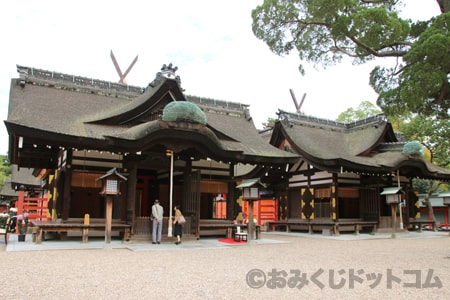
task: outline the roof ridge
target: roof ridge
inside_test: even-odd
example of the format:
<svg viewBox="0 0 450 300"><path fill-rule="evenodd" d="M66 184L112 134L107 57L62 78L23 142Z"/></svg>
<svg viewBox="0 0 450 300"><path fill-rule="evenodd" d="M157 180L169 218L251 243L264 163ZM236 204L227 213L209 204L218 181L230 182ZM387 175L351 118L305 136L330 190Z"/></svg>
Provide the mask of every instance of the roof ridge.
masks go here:
<svg viewBox="0 0 450 300"><path fill-rule="evenodd" d="M248 110L249 105L236 102L227 101L204 97L188 95L186 95L189 102L192 102L196 104L206 106L218 108L218 107L230 110L236 110L243 111Z"/></svg>
<svg viewBox="0 0 450 300"><path fill-rule="evenodd" d="M60 84L69 87L75 87L73 86L82 87L90 90L99 91L105 91L129 95L133 95L137 96L143 93L144 88L125 84L102 80L68 74L29 67L17 65L17 70L20 76L21 81L24 83L32 78L39 82L47 84L51 82Z"/></svg>
<svg viewBox="0 0 450 300"><path fill-rule="evenodd" d="M94 91L99 92L107 91L109 93L120 94L129 97L136 97L142 94L146 89L146 87L141 87L120 83L96 79L59 72L50 71L42 69L17 65L17 70L20 76L20 79L23 84L33 78L34 82L46 84L54 83L56 85L60 84L62 86L70 88L79 87L84 88L90 92ZM190 95L186 95L189 101L193 103L210 107L219 108L235 111L248 111L249 105L240 103L197 96Z"/></svg>
<svg viewBox="0 0 450 300"><path fill-rule="evenodd" d="M317 125L331 127L336 129L345 130L349 130L360 127L364 127L382 123L387 122L387 117L383 114L379 114L375 115L359 120L352 122L346 123L312 116L304 115L305 114L287 112L279 109L277 114L280 119L287 119L288 122L301 123L308 123L312 125Z"/></svg>

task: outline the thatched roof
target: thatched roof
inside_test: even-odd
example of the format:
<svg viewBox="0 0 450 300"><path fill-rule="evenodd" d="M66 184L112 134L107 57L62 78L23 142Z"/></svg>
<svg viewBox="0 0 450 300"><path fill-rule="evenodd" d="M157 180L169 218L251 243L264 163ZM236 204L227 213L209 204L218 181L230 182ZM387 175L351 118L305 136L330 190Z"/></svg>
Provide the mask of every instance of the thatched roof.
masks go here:
<svg viewBox="0 0 450 300"><path fill-rule="evenodd" d="M41 187L41 180L33 175L33 174L35 170L32 168L19 168L17 164L12 164L11 167L12 175L11 179L11 183L13 187L20 187L18 186L23 185L28 189L39 188Z"/></svg>
<svg viewBox="0 0 450 300"><path fill-rule="evenodd" d="M450 180L450 170L442 168L420 158L402 154L405 142L399 141L385 115L378 115L352 123L342 123L283 111L279 111L280 121L276 122L271 141L272 145L279 146L284 139L288 142L288 148L297 153L306 161L316 168L333 172L349 171L353 172L386 174L400 169L403 176L446 180Z"/></svg>
<svg viewBox="0 0 450 300"><path fill-rule="evenodd" d="M7 202L14 201L18 199L18 191L19 187L23 185L26 190L32 190L41 188L41 182L38 178L33 175L34 169L23 168L19 168L14 163L11 167L12 174L11 178L6 178L5 182L1 189L0 194L0 198L7 201Z"/></svg>
<svg viewBox="0 0 450 300"><path fill-rule="evenodd" d="M12 79L8 118L5 122L10 136L10 160L24 166L54 167L59 148L90 149L125 153L141 151L157 145L178 144L180 148L195 147L201 150L205 155L229 161L249 163L288 163L296 160L296 155L278 149L265 142L259 135L250 116L247 105L185 95L178 77L173 78L162 76L160 72L146 88L136 87L26 67L18 66L20 78ZM208 123L203 126L160 120L165 105L173 101L189 101L199 106L205 113Z"/></svg>
<svg viewBox="0 0 450 300"><path fill-rule="evenodd" d="M11 178L7 178L1 189L0 193L0 197L3 199L12 199L16 200L18 197L18 192L12 188L11 182Z"/></svg>

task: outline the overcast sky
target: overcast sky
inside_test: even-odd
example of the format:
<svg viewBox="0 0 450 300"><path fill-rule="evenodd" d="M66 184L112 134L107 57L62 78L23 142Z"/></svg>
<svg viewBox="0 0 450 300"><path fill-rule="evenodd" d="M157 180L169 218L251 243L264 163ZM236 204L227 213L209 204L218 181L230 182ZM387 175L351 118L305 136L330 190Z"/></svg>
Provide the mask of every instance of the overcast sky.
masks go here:
<svg viewBox="0 0 450 300"><path fill-rule="evenodd" d="M191 95L241 103L250 104L250 113L257 128L270 117L275 117L278 109L295 113L295 106L288 89L293 90L299 102L305 92L307 94L302 109L305 114L321 118L334 119L347 108L356 107L363 101L376 102L376 95L368 84L370 71L378 62L353 67L349 61L334 67L314 69L308 66L306 76L301 76L298 71L299 59L295 54L287 57L280 57L272 53L264 43L254 37L251 28L251 10L261 4L263 0L243 0L213 1L209 0L145 1L92 1L79 0L75 2L40 0L24 0L20 1L4 1L0 6L0 26L3 40L0 58L0 115L2 120L7 120L10 80L17 77L16 65L20 65L69 74L116 82L120 80L110 57L110 51L113 51L123 73L135 57L140 57L126 79L127 84L144 87L150 83L163 64L173 63L178 69L177 73L181 78L181 84L187 95ZM427 19L440 12L435 0L406 0L405 15L413 19ZM6 129L3 122L0 128L0 155L8 152L8 139Z"/></svg>

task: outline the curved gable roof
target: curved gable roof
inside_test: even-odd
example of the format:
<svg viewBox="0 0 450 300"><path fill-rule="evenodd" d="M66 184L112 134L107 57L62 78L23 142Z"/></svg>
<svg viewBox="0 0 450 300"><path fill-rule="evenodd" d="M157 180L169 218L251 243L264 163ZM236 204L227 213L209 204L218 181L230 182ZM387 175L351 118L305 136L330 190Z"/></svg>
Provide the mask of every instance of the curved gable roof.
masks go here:
<svg viewBox="0 0 450 300"><path fill-rule="evenodd" d="M141 147L151 148L152 144L180 136L180 140L188 136L201 144L200 138L210 140L202 146L207 148L211 146L223 155L227 155L230 160L245 162L277 162L282 164L296 160L298 156L278 149L264 141L259 135L248 112L248 105L189 96L184 95L178 80L159 76L145 89L119 84L105 84L101 81L24 67L17 66L22 78L12 80L11 88L10 107L8 118L5 122L12 140L22 136L30 149L35 145L39 146L42 154L50 146L58 146L87 149L109 150L118 152L139 151ZM207 119L207 125L201 129L190 126L172 126L168 129L162 126L161 113L166 104L176 100L195 102L204 112ZM10 147L15 156L13 162L17 159L17 141L11 140ZM164 136L163 132L172 134ZM54 150L50 155L56 155Z"/></svg>
<svg viewBox="0 0 450 300"><path fill-rule="evenodd" d="M120 106L112 107L103 111L100 115L94 115L92 121L87 121L87 123L110 125L125 125L130 126L139 124L160 118L162 110L167 104L173 101L184 101L185 97L180 86L174 79L162 78L153 84L151 83L144 92L136 97L131 101Z"/></svg>
<svg viewBox="0 0 450 300"><path fill-rule="evenodd" d="M422 159L402 154L404 142L398 142L391 125L384 115L378 115L352 123L343 123L280 111L279 114L282 120L276 122L271 143L278 147L284 138L295 151L311 164L320 169L332 172L338 172L342 170L356 172L386 174L399 169L402 175L410 177L419 177L429 179L450 180L450 170L435 165Z"/></svg>
<svg viewBox="0 0 450 300"><path fill-rule="evenodd" d="M280 111L280 115L283 119L279 124L282 128L297 151L306 155L307 154L313 158L325 160L359 156L369 152L381 142L392 141L396 141L395 136L387 133L391 129L386 119L382 116L377 116L366 119L362 121L348 124L323 119L288 113Z"/></svg>

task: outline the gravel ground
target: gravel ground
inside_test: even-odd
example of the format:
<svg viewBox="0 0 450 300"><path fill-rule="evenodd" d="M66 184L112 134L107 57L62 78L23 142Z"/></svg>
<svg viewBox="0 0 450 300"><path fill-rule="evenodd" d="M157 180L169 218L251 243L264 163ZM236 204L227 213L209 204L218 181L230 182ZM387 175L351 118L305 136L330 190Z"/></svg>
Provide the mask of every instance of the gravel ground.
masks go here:
<svg viewBox="0 0 450 300"><path fill-rule="evenodd" d="M297 299L301 298L322 299L450 299L450 236L411 238L351 240L337 240L288 235L263 234L263 238L282 241L287 243L252 245L242 245L225 248L205 249L180 248L161 251L134 251L127 249L62 250L6 252L4 244L0 244L0 256L4 269L4 283L1 288L5 299L204 299ZM188 246L190 242L183 242L181 246Z"/></svg>

